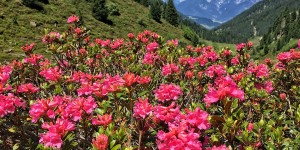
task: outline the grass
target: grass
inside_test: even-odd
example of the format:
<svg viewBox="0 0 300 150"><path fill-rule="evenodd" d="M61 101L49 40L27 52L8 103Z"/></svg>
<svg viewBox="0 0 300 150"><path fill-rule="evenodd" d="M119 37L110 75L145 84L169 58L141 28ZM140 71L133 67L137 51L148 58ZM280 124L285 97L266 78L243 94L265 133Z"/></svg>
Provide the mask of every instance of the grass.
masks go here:
<svg viewBox="0 0 300 150"><path fill-rule="evenodd" d="M175 27L166 22L163 18L160 24L149 17L149 9L137 3L133 0L107 0L107 6L114 5L118 7L120 14L119 16L109 16L109 19L113 24L106 24L95 19L92 15L92 4L87 2L84 0L49 0L49 4L38 3L45 9L41 10L32 9L22 5L21 0L0 0L0 62L21 58L24 56L20 48L22 46L27 43L35 42L37 45L37 52L45 54L45 45L42 44L41 39L45 32L45 30L62 32L69 27L66 21L69 16L74 14L82 16L83 25L92 32L90 32L92 38L108 38L113 39L120 38L124 38L131 32L136 34L145 30L149 30L157 33L167 39L179 39L181 43L190 44L192 43L184 38L184 31L179 27ZM228 48L235 49L233 44L216 43L204 40L203 40L206 45L211 45L217 48L230 47Z"/></svg>
<svg viewBox="0 0 300 150"><path fill-rule="evenodd" d="M169 24L164 19L160 24L149 17L149 9L131 0L107 0L107 6L110 6L113 2L119 8L120 14L119 16L109 16L109 20L112 20L112 25L107 24L94 19L91 12L92 4L87 2L84 0L62 0L58 1L50 0L50 4L41 4L45 10L40 11L29 8L21 4L20 0L1 0L0 7L0 60L10 60L16 58L22 57L20 47L27 43L36 42L40 53L46 48L41 43L41 39L44 34L44 29L47 29L51 31L56 31L63 32L68 26L66 23L67 17L73 14L80 15L83 17L84 26L89 29L92 37L107 38L115 39L116 38L125 38L129 32L137 33L147 29L158 33L166 38L177 38L186 43L190 42L183 37L184 34L182 30Z"/></svg>

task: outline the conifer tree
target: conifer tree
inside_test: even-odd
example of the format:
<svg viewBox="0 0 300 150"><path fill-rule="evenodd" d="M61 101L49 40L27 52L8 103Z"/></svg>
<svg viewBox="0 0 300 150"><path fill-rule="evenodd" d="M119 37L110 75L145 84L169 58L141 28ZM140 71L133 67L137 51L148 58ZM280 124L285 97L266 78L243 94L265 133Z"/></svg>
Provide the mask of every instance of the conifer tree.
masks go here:
<svg viewBox="0 0 300 150"><path fill-rule="evenodd" d="M107 19L109 12L106 6L105 5L106 1L104 0L95 0L92 11L92 13L95 19L99 20L100 21L107 21Z"/></svg>
<svg viewBox="0 0 300 150"><path fill-rule="evenodd" d="M151 5L150 9L150 13L152 17L155 21L160 22L161 17L161 13L162 13L160 4L158 0L156 0L152 2Z"/></svg>
<svg viewBox="0 0 300 150"><path fill-rule="evenodd" d="M175 26L178 26L179 24L179 19L178 19L179 17L173 1L174 0L168 0L168 1L165 12L166 13L165 16L166 20L171 24Z"/></svg>

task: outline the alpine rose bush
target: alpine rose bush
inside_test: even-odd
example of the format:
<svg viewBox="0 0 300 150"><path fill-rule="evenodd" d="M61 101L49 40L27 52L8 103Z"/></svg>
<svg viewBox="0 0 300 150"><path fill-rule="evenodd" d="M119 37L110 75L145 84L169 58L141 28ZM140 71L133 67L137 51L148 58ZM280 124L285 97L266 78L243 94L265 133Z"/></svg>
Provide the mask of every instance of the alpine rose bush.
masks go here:
<svg viewBox="0 0 300 150"><path fill-rule="evenodd" d="M79 26L80 17L73 15L66 20L70 27L63 33L52 31L45 34L41 40L50 54L46 57L36 53L35 43L25 44L21 48L26 55L23 59L0 65L0 149L95 149L100 150L115 149L136 150L153 149L167 150L172 149L181 150L185 149L194 150L265 149L300 149L300 136L299 132L300 118L300 54L299 47L295 47L288 52L278 53L277 60L267 59L263 62L251 61L250 53L254 45L250 42L237 44L236 52L227 48L218 50L211 46L199 46L195 47L188 45L184 47L178 39L169 39L165 41L159 34L146 30L137 34L131 33L127 34L128 39L103 39L91 36L86 28Z"/></svg>

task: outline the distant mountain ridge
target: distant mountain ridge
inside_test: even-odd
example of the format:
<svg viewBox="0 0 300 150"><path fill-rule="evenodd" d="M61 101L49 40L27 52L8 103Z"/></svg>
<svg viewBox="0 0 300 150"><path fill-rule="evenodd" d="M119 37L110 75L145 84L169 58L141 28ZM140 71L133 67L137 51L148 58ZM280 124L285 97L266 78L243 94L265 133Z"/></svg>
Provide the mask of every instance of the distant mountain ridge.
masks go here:
<svg viewBox="0 0 300 150"><path fill-rule="evenodd" d="M300 0L262 0L254 5L250 8L234 18L218 27L214 30L220 35L231 35L232 39L226 38L228 39L218 40L220 42L237 43L246 41L251 38L258 36L261 36L267 33L269 29L273 24L277 18L281 15L283 11L287 8L291 9L300 7Z"/></svg>
<svg viewBox="0 0 300 150"><path fill-rule="evenodd" d="M219 26L220 24L225 22L233 18L237 15L249 8L256 3L260 1L261 0L174 0L175 5L178 11L182 13L187 16L189 16L193 18L200 18L195 20L198 23L211 28ZM207 21L207 19L211 20L212 21Z"/></svg>

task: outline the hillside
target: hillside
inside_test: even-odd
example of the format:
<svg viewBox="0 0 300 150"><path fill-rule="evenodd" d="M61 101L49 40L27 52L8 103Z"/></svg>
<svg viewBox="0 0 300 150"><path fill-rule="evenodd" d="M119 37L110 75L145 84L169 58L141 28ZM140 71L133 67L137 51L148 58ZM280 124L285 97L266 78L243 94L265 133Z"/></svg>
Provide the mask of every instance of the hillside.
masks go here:
<svg viewBox="0 0 300 150"><path fill-rule="evenodd" d="M264 35L263 36L260 42L260 44L257 48L258 50L257 55L263 56L269 54L278 54L279 52L286 51L297 46L298 39L300 38L300 21L299 8L297 9L286 9L276 20L272 27L270 27L268 32Z"/></svg>
<svg viewBox="0 0 300 150"><path fill-rule="evenodd" d="M49 0L49 4L44 0L44 3L39 2L38 5L40 10L29 8L21 4L20 0L1 0L0 5L0 60L8 60L20 56L20 47L26 43L32 43L30 42L40 43L46 28L49 31L58 31L60 32L67 28L66 20L70 15L75 14L81 16L82 24L89 29L92 29L90 34L94 37L107 38L119 38L126 37L129 32L137 33L146 29L156 32L164 37L165 39L178 38L184 43L191 43L184 38L184 33L182 29L172 26L163 19L160 24L149 17L149 9L139 4L132 0L124 1L126 0L107 0L107 6L109 7L112 5L116 6L119 10L120 16L109 16L109 20L111 20L111 24L107 24L99 21L93 18L91 10L92 4L83 0ZM39 51L43 51L45 45L37 45Z"/></svg>
<svg viewBox="0 0 300 150"><path fill-rule="evenodd" d="M225 38L211 39L216 41L232 43L237 43L241 42L246 41L252 37L257 36L261 36L267 33L269 28L272 26L275 21L286 8L296 8L300 7L300 0L264 0L257 3L250 8L239 15L230 21L222 25L215 29L219 36L217 37L221 37L224 35L230 35L230 38Z"/></svg>

